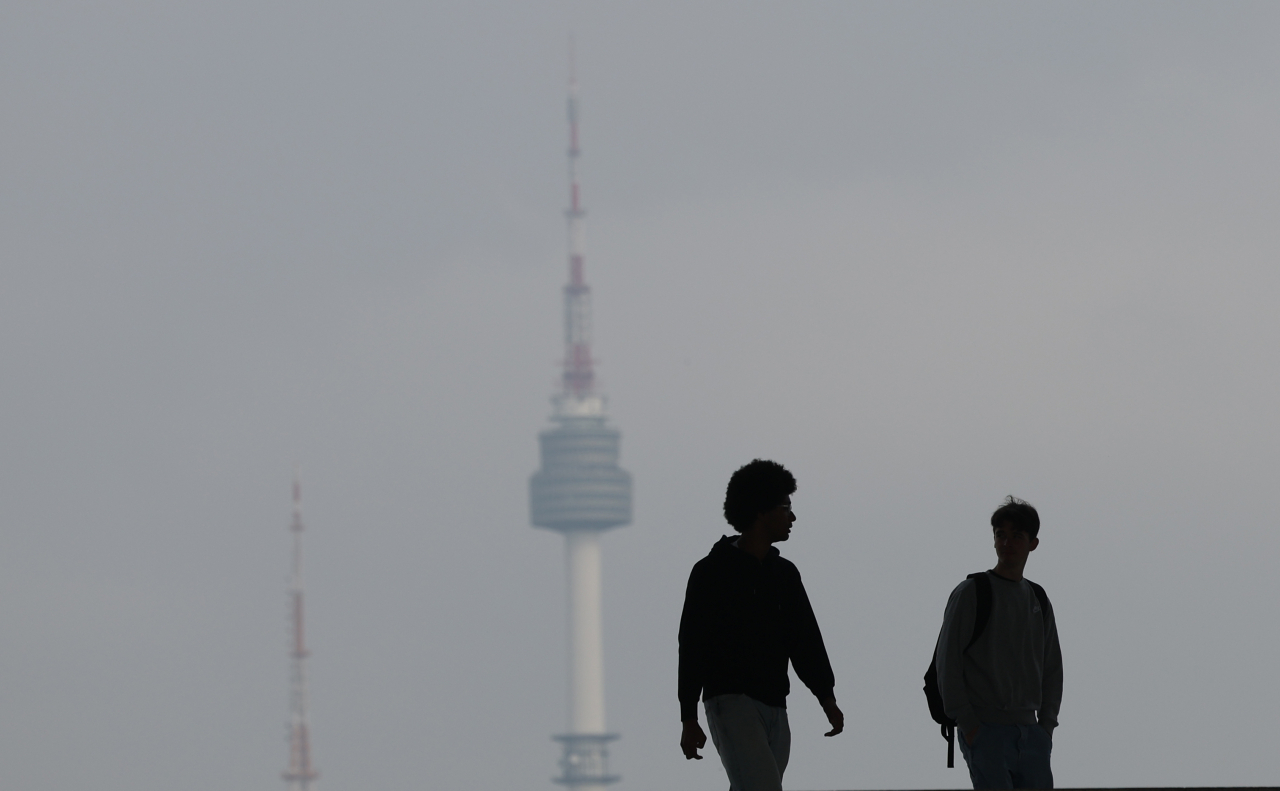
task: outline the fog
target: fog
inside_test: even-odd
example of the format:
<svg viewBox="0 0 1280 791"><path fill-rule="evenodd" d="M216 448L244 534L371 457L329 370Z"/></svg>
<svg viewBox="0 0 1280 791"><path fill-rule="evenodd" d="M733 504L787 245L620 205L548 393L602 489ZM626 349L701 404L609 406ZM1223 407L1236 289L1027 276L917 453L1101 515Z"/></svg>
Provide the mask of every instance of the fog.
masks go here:
<svg viewBox="0 0 1280 791"><path fill-rule="evenodd" d="M607 712L619 791L723 789L719 761L686 762L677 747L676 630L688 570L727 531L719 508L729 473L755 456L778 459L797 474L796 527L781 552L799 565L825 636L848 729L832 740L813 696L793 680L790 789L961 788L920 690L949 590L994 561L987 516L1011 492L1037 505L1044 524L1026 573L1053 598L1064 652L1065 689L1054 753L1058 786L1274 785L1277 638L1280 298L1280 55L1275 4L1093 3L264 3L12 2L0 11L0 431L0 787L25 790L282 789L288 685L286 599L290 475L302 465L314 756L322 789L551 789L566 715L564 539L529 526L527 492L561 357L568 37L576 36L582 113L582 173L599 374L635 485L635 522L604 537Z"/></svg>

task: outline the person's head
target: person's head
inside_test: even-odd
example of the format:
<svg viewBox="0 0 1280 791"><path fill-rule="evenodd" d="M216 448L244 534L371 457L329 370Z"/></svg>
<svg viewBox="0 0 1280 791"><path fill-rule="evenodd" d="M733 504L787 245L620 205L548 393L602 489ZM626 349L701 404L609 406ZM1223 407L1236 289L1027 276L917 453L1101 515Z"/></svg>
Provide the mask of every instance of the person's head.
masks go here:
<svg viewBox="0 0 1280 791"><path fill-rule="evenodd" d="M1038 513L1031 504L1010 495L992 515L990 521L999 562L1020 568L1025 564L1028 554L1038 546L1038 532L1040 524Z"/></svg>
<svg viewBox="0 0 1280 791"><path fill-rule="evenodd" d="M791 524L795 518L791 510L790 496L797 490L795 477L780 464L769 460L756 459L737 470L731 477L727 487L723 509L726 520L740 533L746 532L762 520L769 523L778 522L778 536L773 540L785 540Z"/></svg>

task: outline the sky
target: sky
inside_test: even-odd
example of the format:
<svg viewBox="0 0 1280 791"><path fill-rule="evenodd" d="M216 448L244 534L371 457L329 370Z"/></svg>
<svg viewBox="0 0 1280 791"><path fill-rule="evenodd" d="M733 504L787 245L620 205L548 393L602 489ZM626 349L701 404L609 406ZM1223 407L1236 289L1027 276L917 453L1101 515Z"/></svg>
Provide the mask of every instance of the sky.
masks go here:
<svg viewBox="0 0 1280 791"><path fill-rule="evenodd" d="M720 501L730 472L753 457L777 458L797 474L796 529L781 551L801 569L831 656L848 728L832 740L813 696L793 682L790 789L963 788L919 691L950 589L994 562L987 517L1008 493L1035 503L1044 525L1026 575L1046 587L1058 614L1066 681L1053 765L1059 787L1275 785L1278 558L1280 211L1280 7L1263 3L852 3L76 2L49 1L0 7L0 710L0 786L27 791L280 790L286 754L290 478L302 467L314 755L322 790L551 789L566 712L564 540L529 526L527 491L558 370L565 258L567 45L575 36L581 95L582 175L599 376L635 487L634 523L603 538L607 714L619 791L723 789L718 761L685 762L677 745L676 632L687 572L724 532Z"/></svg>

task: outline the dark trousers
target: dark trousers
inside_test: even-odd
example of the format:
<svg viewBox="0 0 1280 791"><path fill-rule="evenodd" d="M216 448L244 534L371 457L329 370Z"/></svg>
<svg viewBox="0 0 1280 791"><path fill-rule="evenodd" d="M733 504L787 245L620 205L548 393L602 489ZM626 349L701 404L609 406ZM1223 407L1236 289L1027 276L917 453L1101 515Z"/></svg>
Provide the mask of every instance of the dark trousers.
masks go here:
<svg viewBox="0 0 1280 791"><path fill-rule="evenodd" d="M962 734L957 733L961 751L968 765L974 789L1053 789L1053 779L1050 764L1052 740L1048 732L1038 725L997 725L984 723L980 727L973 745L968 745Z"/></svg>

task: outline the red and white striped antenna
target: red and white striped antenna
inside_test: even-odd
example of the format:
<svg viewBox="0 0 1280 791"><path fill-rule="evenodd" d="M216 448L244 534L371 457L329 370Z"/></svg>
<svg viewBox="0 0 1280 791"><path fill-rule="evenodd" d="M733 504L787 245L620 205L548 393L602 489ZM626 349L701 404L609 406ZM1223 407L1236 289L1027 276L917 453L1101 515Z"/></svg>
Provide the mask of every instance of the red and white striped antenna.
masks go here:
<svg viewBox="0 0 1280 791"><path fill-rule="evenodd" d="M289 584L292 636L290 656L291 672L289 742L290 746L289 769L282 774L290 791L312 791L318 775L312 764L309 737L306 660L309 654L305 643L301 536L304 528L301 511L301 488L299 470L295 468L293 484L293 510L290 528L293 538L292 571Z"/></svg>
<svg viewBox="0 0 1280 791"><path fill-rule="evenodd" d="M570 204L566 212L568 224L569 280L564 289L564 310L565 354L561 396L557 400L561 415L601 414L603 410L603 401L595 392L594 363L591 352L591 319L590 288L585 281L584 266L585 231L585 211L582 206L578 167L579 154L578 99L574 46L570 39L568 100L569 140L568 158L570 190Z"/></svg>

